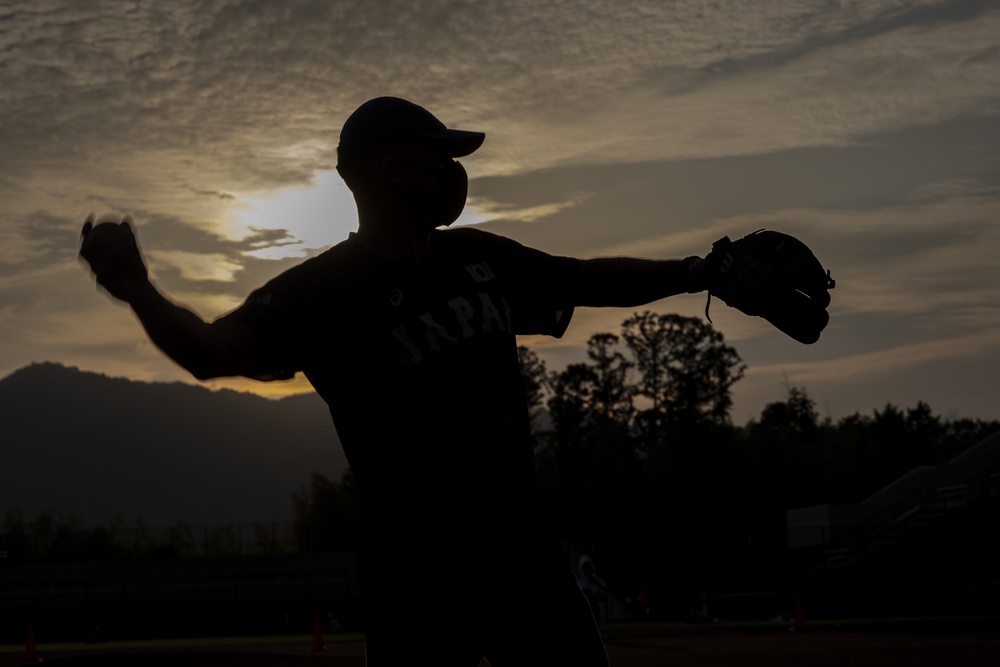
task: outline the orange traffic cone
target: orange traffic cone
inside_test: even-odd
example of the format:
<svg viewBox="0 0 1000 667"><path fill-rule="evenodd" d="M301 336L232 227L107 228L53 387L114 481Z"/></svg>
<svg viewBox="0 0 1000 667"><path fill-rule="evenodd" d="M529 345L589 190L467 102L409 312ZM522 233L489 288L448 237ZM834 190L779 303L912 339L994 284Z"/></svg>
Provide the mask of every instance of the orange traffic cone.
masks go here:
<svg viewBox="0 0 1000 667"><path fill-rule="evenodd" d="M314 618L314 625L312 643L310 650L310 652L320 652L326 650L323 638L320 615L317 613Z"/></svg>
<svg viewBox="0 0 1000 667"><path fill-rule="evenodd" d="M28 629L26 645L25 664L42 662L42 659L38 655L34 635L33 626L29 624Z"/></svg>
<svg viewBox="0 0 1000 667"><path fill-rule="evenodd" d="M796 594L793 627L790 629L794 632L799 632L807 630L808 626L805 619L802 605L800 595Z"/></svg>

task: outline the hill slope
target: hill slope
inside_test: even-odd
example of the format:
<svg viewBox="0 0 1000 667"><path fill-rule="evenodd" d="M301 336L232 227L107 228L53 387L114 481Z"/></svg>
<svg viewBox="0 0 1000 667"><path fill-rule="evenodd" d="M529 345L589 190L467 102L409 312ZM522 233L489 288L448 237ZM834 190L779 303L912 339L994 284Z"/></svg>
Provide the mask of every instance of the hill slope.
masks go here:
<svg viewBox="0 0 1000 667"><path fill-rule="evenodd" d="M314 394L289 397L278 401L226 390L214 391L181 383L143 383L86 372L52 363L30 365L0 380L0 511L15 504L30 518L46 505L81 514L89 524L105 521L118 512L130 523L138 513L149 525L171 525L181 517L192 524L285 520L291 517L291 493L307 483L313 469L337 480L348 467L324 402Z"/></svg>

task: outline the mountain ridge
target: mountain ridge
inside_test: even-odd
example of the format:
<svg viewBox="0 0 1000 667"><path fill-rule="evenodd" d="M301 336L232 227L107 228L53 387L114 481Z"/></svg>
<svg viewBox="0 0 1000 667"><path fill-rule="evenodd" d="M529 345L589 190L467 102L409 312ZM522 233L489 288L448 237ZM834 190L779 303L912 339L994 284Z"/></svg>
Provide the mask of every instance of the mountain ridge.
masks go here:
<svg viewBox="0 0 1000 667"><path fill-rule="evenodd" d="M308 483L313 470L338 480L348 466L325 404L315 393L272 399L226 389L214 390L179 382L151 383L112 377L51 362L40 362L19 369L0 380L0 511L16 505L28 518L47 506L81 515L88 523L100 522L119 514L129 520L140 515L148 525L171 525L181 519L193 524L290 520L293 493Z"/></svg>

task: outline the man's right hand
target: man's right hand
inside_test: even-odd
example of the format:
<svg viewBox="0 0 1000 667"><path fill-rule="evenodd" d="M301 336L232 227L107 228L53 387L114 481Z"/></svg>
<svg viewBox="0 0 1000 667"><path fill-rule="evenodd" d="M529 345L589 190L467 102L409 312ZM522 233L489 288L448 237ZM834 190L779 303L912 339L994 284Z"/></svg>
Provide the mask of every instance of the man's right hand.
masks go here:
<svg viewBox="0 0 1000 667"><path fill-rule="evenodd" d="M95 221L95 217L93 213L87 216L82 229L79 255L87 262L100 285L116 298L131 303L147 292L149 286L148 273L137 244L132 228L133 221L129 215L122 217L120 223Z"/></svg>

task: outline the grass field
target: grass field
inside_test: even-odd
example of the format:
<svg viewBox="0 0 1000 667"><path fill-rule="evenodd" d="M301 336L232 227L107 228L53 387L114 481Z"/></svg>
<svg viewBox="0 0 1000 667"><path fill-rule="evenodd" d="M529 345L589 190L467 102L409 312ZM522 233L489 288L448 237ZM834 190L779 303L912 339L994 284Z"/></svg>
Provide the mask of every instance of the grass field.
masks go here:
<svg viewBox="0 0 1000 667"><path fill-rule="evenodd" d="M1000 617L943 618L824 621L811 623L806 631L792 632L788 623L725 623L701 625L671 624L626 624L605 626L606 645L612 666L618 667L648 667L666 665L673 667L722 667L730 665L816 667L872 667L898 663L913 667L1000 665ZM292 667L323 664L350 667L364 665L364 645L361 635L326 636L324 651L312 652L312 636L293 636L83 644L37 644L37 654L45 663L78 667L93 665L131 665L203 667ZM25 664L25 646L0 646L0 667Z"/></svg>

